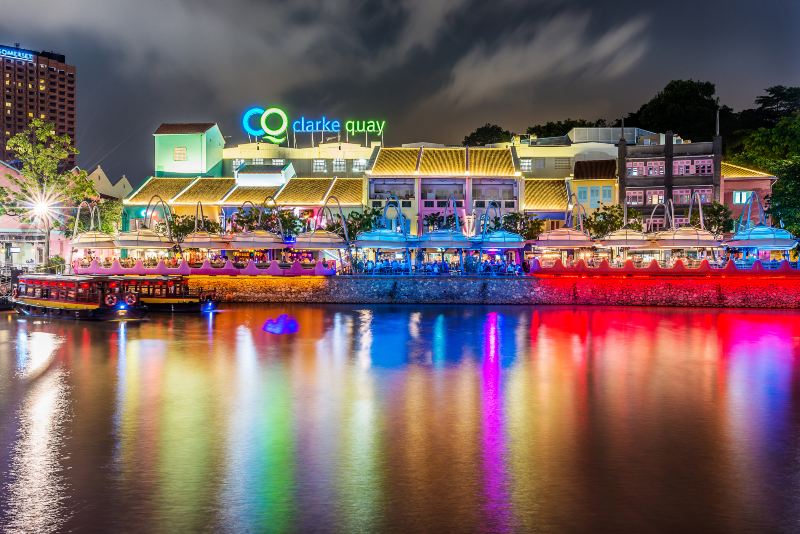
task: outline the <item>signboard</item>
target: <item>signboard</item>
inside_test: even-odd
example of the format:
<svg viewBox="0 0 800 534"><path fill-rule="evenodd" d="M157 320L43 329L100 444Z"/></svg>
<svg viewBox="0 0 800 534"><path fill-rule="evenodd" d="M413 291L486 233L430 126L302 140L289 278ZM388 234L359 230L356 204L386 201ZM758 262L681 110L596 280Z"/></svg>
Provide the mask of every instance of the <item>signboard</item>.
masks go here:
<svg viewBox="0 0 800 534"><path fill-rule="evenodd" d="M35 57L33 52L21 49L0 46L0 56L12 59L21 60L31 62L33 62Z"/></svg>
<svg viewBox="0 0 800 534"><path fill-rule="evenodd" d="M19 253L21 252L21 248L19 247L10 247L9 250L10 253Z"/></svg>
<svg viewBox="0 0 800 534"><path fill-rule="evenodd" d="M324 115L317 119L310 119L302 116L291 122L292 132L297 133L341 133L343 129L348 135L363 134L369 134L382 135L386 125L386 120L363 119L351 119L343 120L336 118L329 118ZM286 135L289 125L289 120L285 111L278 107L263 108L259 107L252 107L242 115L242 126L246 133L257 138L261 138L275 144L279 144L286 141Z"/></svg>

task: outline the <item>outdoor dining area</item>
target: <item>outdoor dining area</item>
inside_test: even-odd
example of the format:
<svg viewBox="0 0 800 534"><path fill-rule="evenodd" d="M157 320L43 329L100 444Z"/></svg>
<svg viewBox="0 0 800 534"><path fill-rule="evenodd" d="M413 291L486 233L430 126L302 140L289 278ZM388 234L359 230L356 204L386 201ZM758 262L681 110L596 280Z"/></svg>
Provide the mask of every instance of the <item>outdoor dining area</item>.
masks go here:
<svg viewBox="0 0 800 534"><path fill-rule="evenodd" d="M642 269L657 264L662 268L708 266L721 269L731 262L741 269L751 268L756 262L763 269L777 269L797 246L797 239L784 229L770 226L758 197L751 197L730 238L722 239L705 228L701 205L698 198L699 225L677 225L671 201L656 207L639 230L626 217L622 226L599 239L592 239L584 226L582 213L564 218L570 226L541 232L536 239L527 239L496 224L500 216L490 208L476 220L476 228L468 235L453 202L449 227L431 228L420 236L409 234L409 223L397 200L389 198L373 228L359 232L352 239L344 223L341 234L324 228L322 215L327 206L300 232L293 234L283 229L278 216L276 227L268 229L261 221L268 213L266 200L261 206L243 205L238 214L251 209L254 223L249 226L238 224L236 214L227 219L219 232L212 232L203 227L206 220L198 203L194 229L178 241L169 231L169 224L159 229L152 221L152 214L159 208L165 220L172 216L166 203L154 197L147 209L151 216L150 224L113 235L100 232L97 211L89 205L90 223L87 230L78 232L79 211L72 243L74 256L68 264L78 269L98 268L103 269L192 269L209 273L246 272L253 274L286 273L292 268L294 274L319 272L367 276L523 276L536 268L584 266L590 268L605 265L618 269L629 264ZM665 224L656 228L654 222L657 209L663 209ZM338 218L328 208L326 221L334 221ZM346 221L339 207L338 221Z"/></svg>

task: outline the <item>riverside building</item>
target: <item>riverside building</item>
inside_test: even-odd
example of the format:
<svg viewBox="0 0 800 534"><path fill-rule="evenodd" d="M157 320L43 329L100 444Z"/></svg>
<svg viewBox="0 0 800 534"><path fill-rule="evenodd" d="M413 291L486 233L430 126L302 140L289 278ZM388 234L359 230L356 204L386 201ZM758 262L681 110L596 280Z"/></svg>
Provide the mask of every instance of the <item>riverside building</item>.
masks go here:
<svg viewBox="0 0 800 534"><path fill-rule="evenodd" d="M490 209L498 213L519 212L544 220L546 230L564 225L565 211L577 201L590 211L628 199L630 205L649 208L665 197L667 161L677 169L668 178L678 209L688 207L688 194L683 190L699 191L705 202L720 197L717 143L685 143L677 137L634 128L575 128L563 137L514 141L485 147L452 147L431 143L414 143L385 148L380 139L386 126L385 121L361 121L333 118L317 121L304 118L300 129L290 133L287 126L293 123L281 110L254 108L243 119L250 141L229 147L216 123L163 124L154 132L155 164L154 173L124 200L123 230L141 225L146 207L154 196L163 199L177 215L194 215L200 201L205 215L223 221L245 203L275 205L296 210L309 217L317 214L326 205L336 211L340 205L343 212L384 207L389 197L396 197L409 223L409 233L419 235L425 232L425 216L446 211L452 198L468 232L475 228L476 219ZM374 132L345 131L358 125L375 122ZM297 138L316 135L311 146L297 147ZM327 128L316 133L307 131L309 124ZM266 120L278 118L278 126ZM617 176L621 167L625 176Z"/></svg>

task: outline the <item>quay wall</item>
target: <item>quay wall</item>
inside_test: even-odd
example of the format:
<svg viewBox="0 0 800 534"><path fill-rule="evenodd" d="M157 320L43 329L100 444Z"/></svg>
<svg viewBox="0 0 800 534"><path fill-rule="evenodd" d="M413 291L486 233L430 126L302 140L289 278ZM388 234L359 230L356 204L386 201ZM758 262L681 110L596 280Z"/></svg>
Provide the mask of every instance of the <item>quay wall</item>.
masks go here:
<svg viewBox="0 0 800 534"><path fill-rule="evenodd" d="M192 288L215 289L224 302L325 303L385 303L498 304L621 305L644 306L702 307L800 308L800 276L772 274L766 275L709 276L691 274L650 276L646 275L583 276L577 275L539 275L519 277L438 277L402 276L189 276L189 283Z"/></svg>

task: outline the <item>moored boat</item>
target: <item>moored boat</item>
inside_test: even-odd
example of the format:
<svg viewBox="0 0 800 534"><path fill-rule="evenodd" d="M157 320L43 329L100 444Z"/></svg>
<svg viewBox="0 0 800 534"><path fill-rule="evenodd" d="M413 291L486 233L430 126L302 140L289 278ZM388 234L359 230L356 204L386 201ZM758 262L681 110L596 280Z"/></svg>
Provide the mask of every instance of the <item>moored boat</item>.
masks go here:
<svg viewBox="0 0 800 534"><path fill-rule="evenodd" d="M137 294L124 289L119 277L36 275L25 275L19 277L12 290L12 301L16 311L25 316L63 319L109 321L140 319L146 314L146 308Z"/></svg>
<svg viewBox="0 0 800 534"><path fill-rule="evenodd" d="M180 276L159 275L155 276L142 275L144 276L126 276L121 278L124 291L139 295L143 304L152 312L187 312L192 313L216 311L219 303L215 291L190 289L187 278Z"/></svg>

